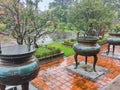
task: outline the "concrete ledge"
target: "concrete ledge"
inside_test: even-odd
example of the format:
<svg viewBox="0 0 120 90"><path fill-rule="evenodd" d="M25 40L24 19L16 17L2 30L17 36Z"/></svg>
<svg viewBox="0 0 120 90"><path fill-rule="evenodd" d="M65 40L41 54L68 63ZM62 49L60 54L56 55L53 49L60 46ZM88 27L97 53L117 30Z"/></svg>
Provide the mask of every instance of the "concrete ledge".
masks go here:
<svg viewBox="0 0 120 90"><path fill-rule="evenodd" d="M120 90L120 75L119 75L116 77L104 87L101 89L99 90Z"/></svg>
<svg viewBox="0 0 120 90"><path fill-rule="evenodd" d="M109 57L115 59L119 59L120 61L120 53L118 52L114 52L114 54L110 51L108 55L107 54L106 50L105 52L104 52L100 55L107 57Z"/></svg>
<svg viewBox="0 0 120 90"><path fill-rule="evenodd" d="M41 62L39 63L42 64L48 63L52 61L57 60L59 58L63 58L64 54L64 52L61 52L61 53L50 55L45 57L39 58L37 59Z"/></svg>

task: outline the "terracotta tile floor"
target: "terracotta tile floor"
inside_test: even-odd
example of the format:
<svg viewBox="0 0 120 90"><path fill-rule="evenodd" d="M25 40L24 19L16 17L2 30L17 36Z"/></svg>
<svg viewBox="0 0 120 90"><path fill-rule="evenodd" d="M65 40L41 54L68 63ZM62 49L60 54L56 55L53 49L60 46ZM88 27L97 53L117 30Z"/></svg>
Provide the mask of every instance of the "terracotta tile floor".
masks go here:
<svg viewBox="0 0 120 90"><path fill-rule="evenodd" d="M74 63L74 59L73 56L67 57L68 58L59 59L49 63L41 65L41 69L39 73L37 78L35 78L32 82L38 87L44 88L42 89L45 90L96 90L100 89L106 85L114 78L118 75L120 74L120 62L119 60L115 60L111 58L102 56L100 54L105 51L106 51L107 47L107 45L103 45L101 48L101 52L98 54L98 58L97 65L100 66L107 68L111 72L109 72L103 77L99 79L95 82L93 82L85 78L81 77L81 76L66 70L66 66L70 65ZM88 60L88 62L93 63L93 57L89 57ZM80 61L85 59L83 58L85 57L80 56L78 57ZM120 52L120 48L118 47L116 47L116 52Z"/></svg>

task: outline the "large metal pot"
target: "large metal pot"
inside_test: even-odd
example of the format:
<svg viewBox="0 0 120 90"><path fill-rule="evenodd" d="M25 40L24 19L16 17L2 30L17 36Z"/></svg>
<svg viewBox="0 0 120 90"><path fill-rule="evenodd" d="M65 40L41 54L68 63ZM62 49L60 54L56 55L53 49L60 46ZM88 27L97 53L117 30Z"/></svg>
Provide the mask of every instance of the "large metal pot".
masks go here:
<svg viewBox="0 0 120 90"><path fill-rule="evenodd" d="M118 45L120 45L120 33L109 33L109 37L107 39L108 47L108 51L106 52L107 54L108 55L110 51L110 45L113 45L113 49L112 53L114 54L115 50L115 46Z"/></svg>
<svg viewBox="0 0 120 90"><path fill-rule="evenodd" d="M0 58L0 86L1 90L5 90L5 86L8 85L18 85L22 84L22 90L28 90L28 85L29 81L30 81L36 77L38 73L40 66L39 68L40 62L36 58L32 56L35 51L36 50L32 47L29 48L25 45L20 45L16 46L8 46L1 49Z"/></svg>
<svg viewBox="0 0 120 90"><path fill-rule="evenodd" d="M109 33L109 37L107 39L107 43L116 45L120 45L120 33Z"/></svg>
<svg viewBox="0 0 120 90"><path fill-rule="evenodd" d="M75 57L76 67L75 67L76 69L78 64L79 64L77 60L77 56L80 55L85 56L86 58L85 62L86 60L86 65L87 63L87 57L89 56L94 56L94 62L93 66L94 72L95 70L96 72L95 67L97 60L97 54L99 53L100 49L100 45L98 44L97 43L98 38L93 36L89 36L83 37L85 36L79 36L81 37L77 37L77 39L78 43L74 44L73 47L73 48L75 52L74 59Z"/></svg>
<svg viewBox="0 0 120 90"><path fill-rule="evenodd" d="M97 43L98 38L96 37L88 36L86 37L81 37L77 38L78 43L74 44L73 47L74 51L80 55L87 56L91 56L97 54L100 50L100 45L98 44Z"/></svg>
<svg viewBox="0 0 120 90"><path fill-rule="evenodd" d="M0 65L0 84L5 85L18 85L22 84L26 82L28 82L35 78L37 76L39 69L39 61L34 57L30 57L32 58L28 61L21 64L6 63L0 63L3 65Z"/></svg>

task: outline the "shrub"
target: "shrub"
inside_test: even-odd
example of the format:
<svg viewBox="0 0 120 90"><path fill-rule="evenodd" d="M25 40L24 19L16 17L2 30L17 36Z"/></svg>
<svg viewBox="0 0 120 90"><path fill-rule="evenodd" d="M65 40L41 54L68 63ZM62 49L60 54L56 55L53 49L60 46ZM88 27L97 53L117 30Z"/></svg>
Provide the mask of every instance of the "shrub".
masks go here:
<svg viewBox="0 0 120 90"><path fill-rule="evenodd" d="M98 40L98 44L102 45L106 43L106 40L109 35L108 34L104 34L106 35L102 38Z"/></svg>
<svg viewBox="0 0 120 90"><path fill-rule="evenodd" d="M68 57L69 56L74 55L74 50L70 47L64 45L60 42L55 42L47 45L55 47L59 49L58 52L59 50L64 52L64 55Z"/></svg>
<svg viewBox="0 0 120 90"><path fill-rule="evenodd" d="M5 30L6 26L5 24L0 24L0 32L4 31Z"/></svg>
<svg viewBox="0 0 120 90"><path fill-rule="evenodd" d="M39 47L36 51L35 55L37 58L44 57L54 54L60 53L62 51L56 47L52 46L44 45L43 45L39 46Z"/></svg>
<svg viewBox="0 0 120 90"><path fill-rule="evenodd" d="M74 43L76 42L75 39L71 39L69 40L65 40L63 43L64 45L73 46Z"/></svg>

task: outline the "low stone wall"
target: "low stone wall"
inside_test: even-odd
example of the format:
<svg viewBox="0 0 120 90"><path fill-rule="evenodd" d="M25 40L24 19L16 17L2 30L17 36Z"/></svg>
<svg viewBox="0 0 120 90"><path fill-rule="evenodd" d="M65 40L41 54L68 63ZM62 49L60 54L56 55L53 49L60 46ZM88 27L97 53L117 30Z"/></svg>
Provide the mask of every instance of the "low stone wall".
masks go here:
<svg viewBox="0 0 120 90"><path fill-rule="evenodd" d="M40 64L44 64L50 62L59 58L63 58L64 54L64 52L61 52L61 53L50 55L45 57L39 58Z"/></svg>

